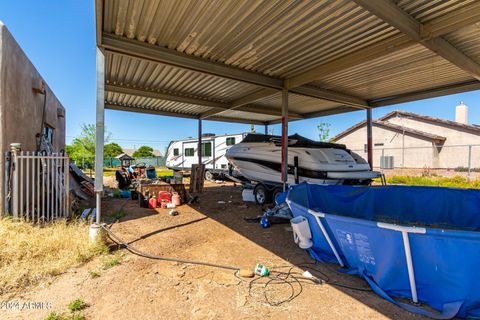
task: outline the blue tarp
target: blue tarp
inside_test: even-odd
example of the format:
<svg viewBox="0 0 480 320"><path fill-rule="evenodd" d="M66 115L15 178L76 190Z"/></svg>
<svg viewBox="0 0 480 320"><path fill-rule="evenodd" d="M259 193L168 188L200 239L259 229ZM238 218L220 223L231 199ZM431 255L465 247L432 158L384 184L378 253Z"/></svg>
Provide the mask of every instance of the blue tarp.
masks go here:
<svg viewBox="0 0 480 320"><path fill-rule="evenodd" d="M290 188L287 197L294 217L300 215L305 216L308 220L313 238L313 247L308 251L314 259L321 261L338 262L315 217L307 211L309 209L326 214L320 220L339 255L342 261L351 272L364 277L376 292L386 299L414 312L441 319L457 316L464 317L480 317L480 242L480 191L460 189L429 187L384 186L378 187L356 186L328 186L303 183ZM399 302L393 298L411 298L411 294L403 240L401 232L378 227L377 222L406 226L425 227L425 233L408 233L419 301L437 310L438 314L413 305Z"/></svg>

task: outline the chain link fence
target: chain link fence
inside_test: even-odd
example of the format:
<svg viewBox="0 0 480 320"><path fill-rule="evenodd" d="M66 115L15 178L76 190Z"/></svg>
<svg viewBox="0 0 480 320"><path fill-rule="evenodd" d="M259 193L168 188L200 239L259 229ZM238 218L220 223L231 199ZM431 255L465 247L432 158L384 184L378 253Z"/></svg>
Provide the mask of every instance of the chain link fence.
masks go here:
<svg viewBox="0 0 480 320"><path fill-rule="evenodd" d="M397 172L404 174L416 174L435 173L440 176L453 176L457 175L467 177L480 178L480 144L476 145L449 145L443 146L421 147L390 148L376 147L373 148L373 163L374 169L394 174ZM367 159L367 153L364 148L363 150L351 150Z"/></svg>
<svg viewBox="0 0 480 320"><path fill-rule="evenodd" d="M160 167L165 166L166 162L166 161L165 157L136 157L138 158L134 158L135 164L144 164L148 167L149 166ZM120 160L116 158L105 158L104 161L104 167L112 168L117 167L121 165Z"/></svg>
<svg viewBox="0 0 480 320"><path fill-rule="evenodd" d="M151 165L155 167L161 167L165 166L166 162L165 157L137 157L139 158L134 158L135 164L145 164L147 167ZM94 165L94 158L82 158L75 161L76 166L82 169L93 169ZM104 158L104 168L115 168L121 166L121 161L114 157Z"/></svg>

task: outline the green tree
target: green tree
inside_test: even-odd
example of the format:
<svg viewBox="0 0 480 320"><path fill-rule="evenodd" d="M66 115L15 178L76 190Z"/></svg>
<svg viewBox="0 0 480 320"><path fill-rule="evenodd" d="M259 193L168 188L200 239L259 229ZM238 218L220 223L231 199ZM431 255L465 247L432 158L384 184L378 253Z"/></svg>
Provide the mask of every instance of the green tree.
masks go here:
<svg viewBox="0 0 480 320"><path fill-rule="evenodd" d="M139 157L152 157L156 156L153 154L153 148L152 148L148 146L142 146L134 152L132 156L136 158Z"/></svg>
<svg viewBox="0 0 480 320"><path fill-rule="evenodd" d="M117 156L123 153L123 150L119 144L111 142L113 143L105 144L104 149L104 158L112 158Z"/></svg>
<svg viewBox="0 0 480 320"><path fill-rule="evenodd" d="M330 129L330 124L325 122L320 122L317 126L317 128L319 132L319 140L322 141L326 141L329 139Z"/></svg>
<svg viewBox="0 0 480 320"><path fill-rule="evenodd" d="M66 149L68 156L73 160L80 166L84 166L93 167L95 156L95 146L96 128L94 124L83 124L81 127L81 132L79 136L73 139L72 144L67 146ZM110 140L110 135L107 131L104 138L105 143Z"/></svg>

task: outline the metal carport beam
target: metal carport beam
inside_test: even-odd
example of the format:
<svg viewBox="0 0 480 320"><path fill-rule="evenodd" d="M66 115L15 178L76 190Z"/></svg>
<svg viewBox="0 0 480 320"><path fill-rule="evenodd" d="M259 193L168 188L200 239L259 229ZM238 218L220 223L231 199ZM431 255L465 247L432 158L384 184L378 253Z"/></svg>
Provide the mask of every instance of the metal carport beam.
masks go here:
<svg viewBox="0 0 480 320"><path fill-rule="evenodd" d="M181 68L230 79L269 88L283 89L283 80L276 78L219 63L182 53L169 49L135 40L131 40L125 37L121 37L103 32L102 45L106 50L116 53L156 62Z"/></svg>
<svg viewBox="0 0 480 320"><path fill-rule="evenodd" d="M317 99L341 103L350 105L355 108L364 109L369 107L366 101L354 96L338 92L311 86L303 86L290 90L290 92L299 95L306 96ZM242 106L250 102L262 99L278 92L278 91L271 89L263 89L250 94L249 94L230 103L228 110L244 110ZM213 111L209 111L202 115L203 119L212 115L221 113L225 111L216 112L214 109ZM289 112L289 119L304 118L301 115Z"/></svg>
<svg viewBox="0 0 480 320"><path fill-rule="evenodd" d="M216 101L198 98L199 97L191 97L168 91L160 90L155 91L137 88L129 87L121 85L113 84L105 84L105 90L109 92L145 97L154 99L165 100L184 103L192 104L224 109L228 107L224 103Z"/></svg>
<svg viewBox="0 0 480 320"><path fill-rule="evenodd" d="M423 45L445 59L471 75L480 81L480 65L474 61L441 37L423 39L421 31L425 26L416 20L390 0L353 0L355 3L405 34L413 40Z"/></svg>
<svg viewBox="0 0 480 320"><path fill-rule="evenodd" d="M202 113L202 118L207 118L216 114L218 114L228 110L232 110L239 109L240 107L251 103L274 94L278 92L277 90L268 88L264 88L260 90L253 92L235 100L230 103L226 110L216 112L215 110L209 111L203 114Z"/></svg>
<svg viewBox="0 0 480 320"><path fill-rule="evenodd" d="M370 107L366 101L357 97L346 94L320 88L316 87L306 86L302 86L289 91L293 93L320 99L349 105L353 107L361 109L365 109Z"/></svg>
<svg viewBox="0 0 480 320"><path fill-rule="evenodd" d="M139 113L157 115L173 117L192 119L198 119L199 115L171 112L153 109L150 109L142 107L132 106L118 105L110 102L106 102L105 107L107 109L121 111ZM233 122L249 124L264 125L266 121L261 121L246 119L237 118L221 117L212 117L207 120L213 121L228 122Z"/></svg>
<svg viewBox="0 0 480 320"><path fill-rule="evenodd" d="M243 104L234 102L231 104L227 104L222 102L210 100L203 98L186 96L178 93L161 90L156 91L130 87L114 84L105 84L105 90L109 92L145 97L155 99L179 102L210 107L213 109L201 114L200 118L205 119L210 118L215 115L218 115L225 111L234 110L243 111L257 114L268 115L281 116L281 110L252 105L244 106ZM304 118L300 115L295 113L290 116L293 118ZM233 108L232 105L239 105Z"/></svg>

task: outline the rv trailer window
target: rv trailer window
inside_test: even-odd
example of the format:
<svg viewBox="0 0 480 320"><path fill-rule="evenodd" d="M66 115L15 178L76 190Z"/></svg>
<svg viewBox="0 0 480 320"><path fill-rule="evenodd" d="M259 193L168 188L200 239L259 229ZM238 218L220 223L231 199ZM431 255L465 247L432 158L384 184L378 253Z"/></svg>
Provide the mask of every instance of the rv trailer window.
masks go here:
<svg viewBox="0 0 480 320"><path fill-rule="evenodd" d="M210 142L206 143L202 143L201 147L201 151L202 157L211 157L212 155L212 146Z"/></svg>
<svg viewBox="0 0 480 320"><path fill-rule="evenodd" d="M173 150L173 154L174 156L178 156L179 154L179 149L178 148L174 148Z"/></svg>
<svg viewBox="0 0 480 320"><path fill-rule="evenodd" d="M185 156L188 157L193 157L194 155L194 148L186 148L185 151Z"/></svg>
<svg viewBox="0 0 480 320"><path fill-rule="evenodd" d="M234 145L235 143L235 137L229 137L227 138L226 139L226 145L229 146Z"/></svg>

